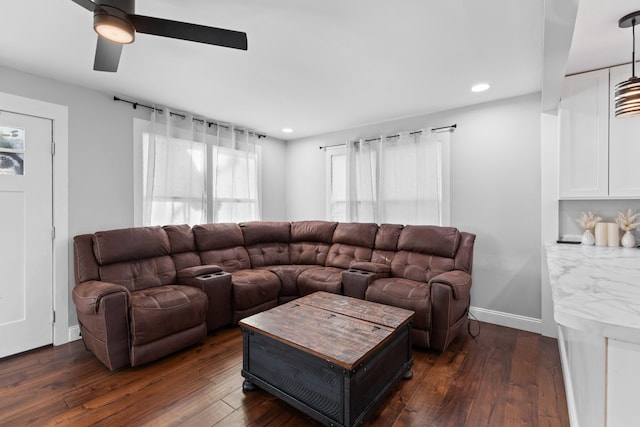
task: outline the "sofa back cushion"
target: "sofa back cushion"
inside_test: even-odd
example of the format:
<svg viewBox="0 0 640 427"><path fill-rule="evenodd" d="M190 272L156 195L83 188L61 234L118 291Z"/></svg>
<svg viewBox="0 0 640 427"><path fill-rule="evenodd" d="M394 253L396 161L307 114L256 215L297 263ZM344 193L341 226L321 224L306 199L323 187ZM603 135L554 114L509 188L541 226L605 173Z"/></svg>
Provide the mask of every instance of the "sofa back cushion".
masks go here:
<svg viewBox="0 0 640 427"><path fill-rule="evenodd" d="M202 264L214 264L220 266L224 271L231 272L251 268L249 256L244 246L244 240L242 232L239 225L234 223L222 223L218 224L210 224L196 225L192 228Z"/></svg>
<svg viewBox="0 0 640 427"><path fill-rule="evenodd" d="M290 238L291 242L314 242L330 244L332 243L333 234L338 224L337 222L322 221L298 221L291 223L291 231Z"/></svg>
<svg viewBox="0 0 640 427"><path fill-rule="evenodd" d="M202 264L198 253L193 232L189 225L183 224L185 225L167 225L163 227L169 239L172 257L177 271Z"/></svg>
<svg viewBox="0 0 640 427"><path fill-rule="evenodd" d="M217 223L211 224L194 225L192 229L194 234L197 249L201 252L219 249L225 249L244 245L244 238L239 225L235 223Z"/></svg>
<svg viewBox="0 0 640 427"><path fill-rule="evenodd" d="M390 265L394 255L396 254L398 240L401 232L404 226L399 224L380 224L376 235L374 248L371 259L371 262Z"/></svg>
<svg viewBox="0 0 640 427"><path fill-rule="evenodd" d="M422 226L407 225L402 229L398 241L398 251L394 256L391 263L391 274L395 277L401 277L413 280L427 282L436 275L455 269L455 258L460 240L460 232L454 227Z"/></svg>
<svg viewBox="0 0 640 427"><path fill-rule="evenodd" d="M318 221L299 221L291 223L291 228L289 249L290 263L304 265L325 265L329 248L332 242L333 234L338 222Z"/></svg>
<svg viewBox="0 0 640 427"><path fill-rule="evenodd" d="M176 275L176 268L170 255L170 246L167 234L161 227L139 227L96 232L93 236L93 250L96 261L99 266L100 280L121 285L132 291L158 286L175 283Z"/></svg>
<svg viewBox="0 0 640 427"><path fill-rule="evenodd" d="M447 227L420 225L408 225L403 228L400 234L398 241L397 249L401 251L408 251L448 258L454 258L456 254L460 240L460 233L455 227Z"/></svg>
<svg viewBox="0 0 640 427"><path fill-rule="evenodd" d="M327 255L326 266L342 268L349 268L354 262L367 262L371 260L377 229L377 225L372 223L339 223L336 228L333 235L332 244Z"/></svg>
<svg viewBox="0 0 640 427"><path fill-rule="evenodd" d="M291 227L289 222L275 222L257 221L239 224L243 233L245 246L249 255L251 264L253 268L265 266L290 264L289 250L290 232Z"/></svg>
<svg viewBox="0 0 640 427"><path fill-rule="evenodd" d="M245 246L248 246L261 243L272 243L274 242L289 243L290 237L291 224L287 222L255 221L242 223L241 222L240 226L244 239Z"/></svg>
<svg viewBox="0 0 640 427"><path fill-rule="evenodd" d="M141 227L120 229L96 232L93 236L93 248L96 259L99 265L111 264L123 261L127 261L169 255L170 253L170 245L168 237L165 231L160 226L153 226L151 227Z"/></svg>

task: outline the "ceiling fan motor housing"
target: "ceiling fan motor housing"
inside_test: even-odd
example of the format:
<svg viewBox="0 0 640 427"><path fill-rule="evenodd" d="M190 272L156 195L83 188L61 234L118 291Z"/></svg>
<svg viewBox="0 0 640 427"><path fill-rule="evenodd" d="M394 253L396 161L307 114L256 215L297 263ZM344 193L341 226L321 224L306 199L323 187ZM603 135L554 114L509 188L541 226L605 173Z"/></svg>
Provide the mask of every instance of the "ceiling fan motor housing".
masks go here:
<svg viewBox="0 0 640 427"><path fill-rule="evenodd" d="M99 7L103 6L109 7L113 9L117 9L127 14L135 14L135 0L94 0L94 3Z"/></svg>

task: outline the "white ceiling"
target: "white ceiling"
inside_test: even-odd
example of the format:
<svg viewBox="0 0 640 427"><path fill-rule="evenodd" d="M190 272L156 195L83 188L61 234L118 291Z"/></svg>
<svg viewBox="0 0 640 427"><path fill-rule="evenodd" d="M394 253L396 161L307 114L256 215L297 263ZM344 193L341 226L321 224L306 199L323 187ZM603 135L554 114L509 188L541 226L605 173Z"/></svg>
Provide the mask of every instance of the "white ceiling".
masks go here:
<svg viewBox="0 0 640 427"><path fill-rule="evenodd" d="M631 28L619 28L618 23L619 19L631 12L640 10L640 0L580 0L576 21L574 34L568 60L567 74L571 74L631 62L632 44L632 33ZM637 36L636 45L640 43L640 24L636 29ZM637 48L637 55L640 54L640 48ZM632 70L629 66L629 77Z"/></svg>
<svg viewBox="0 0 640 427"><path fill-rule="evenodd" d="M249 48L243 51L140 34L133 45L125 46L117 74L92 71L96 36L92 29L92 14L69 0L22 0L1 3L0 65L92 88L139 102L160 104L253 129L278 138L291 139L540 91L542 87L544 48L554 41L543 40L544 0L404 0L400 2L385 0L137 0L136 12L140 14L247 32ZM569 56L568 73L630 61L631 35L616 26L618 18L640 7L637 0L581 0L573 45ZM476 82L490 82L490 91L475 95L468 90ZM295 129L289 136L281 132L283 126Z"/></svg>

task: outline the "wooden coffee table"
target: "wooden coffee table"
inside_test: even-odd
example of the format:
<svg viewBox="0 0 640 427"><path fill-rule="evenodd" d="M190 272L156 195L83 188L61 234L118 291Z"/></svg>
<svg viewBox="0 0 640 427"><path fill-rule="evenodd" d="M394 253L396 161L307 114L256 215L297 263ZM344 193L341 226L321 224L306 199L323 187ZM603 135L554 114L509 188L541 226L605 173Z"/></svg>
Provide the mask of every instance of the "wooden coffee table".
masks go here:
<svg viewBox="0 0 640 427"><path fill-rule="evenodd" d="M415 312L407 310L326 292L317 292L239 321L243 333L243 390L252 390L257 386L280 398L318 421L331 426L352 426L360 424L364 418L400 378L411 378L413 360L411 354L411 322Z"/></svg>

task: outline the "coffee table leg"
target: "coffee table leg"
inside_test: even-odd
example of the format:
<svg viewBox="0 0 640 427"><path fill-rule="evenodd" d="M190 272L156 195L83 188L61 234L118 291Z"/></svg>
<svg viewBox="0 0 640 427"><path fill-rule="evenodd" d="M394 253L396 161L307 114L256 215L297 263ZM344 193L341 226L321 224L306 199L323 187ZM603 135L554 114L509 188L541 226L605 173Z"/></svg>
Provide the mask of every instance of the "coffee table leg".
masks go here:
<svg viewBox="0 0 640 427"><path fill-rule="evenodd" d="M243 392L250 391L254 391L258 389L258 387L254 384L248 380L244 380L242 386Z"/></svg>
<svg viewBox="0 0 640 427"><path fill-rule="evenodd" d="M407 380L411 379L413 376L413 371L410 369L403 374L402 379Z"/></svg>

